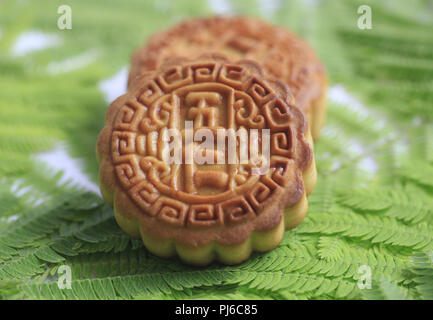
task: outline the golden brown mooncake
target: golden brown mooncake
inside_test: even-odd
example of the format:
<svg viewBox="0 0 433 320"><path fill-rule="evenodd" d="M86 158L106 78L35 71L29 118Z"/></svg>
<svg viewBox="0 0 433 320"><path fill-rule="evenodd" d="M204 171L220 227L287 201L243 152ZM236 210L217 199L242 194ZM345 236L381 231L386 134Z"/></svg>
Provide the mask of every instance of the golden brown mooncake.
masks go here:
<svg viewBox="0 0 433 320"><path fill-rule="evenodd" d="M204 265L216 260L226 264L235 264L246 260L253 251L269 251L281 242L285 230L297 226L305 217L308 205L306 196L313 191L316 181L316 172L312 149L312 141L303 113L291 103L292 99L289 89L283 82L265 78L263 69L255 62L246 60L234 63L219 54L204 56L194 60L170 59L156 71L137 78L131 83L127 93L116 99L107 110L106 123L98 138L97 155L100 166L100 186L103 197L114 208L115 218L122 229L132 237L141 238L148 249L156 255L163 257L178 256L189 264ZM195 156L204 152L196 148L199 142L187 143L186 135L198 132L204 128L214 135L216 131L229 134L241 130L258 133L257 145L247 144L248 161L240 162L241 142L235 137L236 161L229 162L228 149L223 149L223 163L197 163ZM174 143L175 139L165 139L168 128L180 131L182 148L181 163L167 161L171 155L166 142ZM188 146L193 146L194 162L186 161ZM206 153L221 152L221 148L205 148ZM258 161L253 161L253 151L259 150ZM266 140L269 146L268 156L263 152ZM184 121L192 121L191 127Z"/></svg>
<svg viewBox="0 0 433 320"><path fill-rule="evenodd" d="M147 44L138 49L132 57L129 82L141 74L158 69L166 59L177 56L181 57L194 58L207 52L217 52L225 55L233 61L241 59L249 59L259 62L264 68L266 73L271 77L285 81L290 88L295 98L296 104L307 116L313 139L317 139L324 123L326 112L326 97L327 77L325 69L316 56L312 48L297 36L284 29L254 18L240 17L214 17L208 18L192 19L181 23L166 31L158 33L151 37Z"/></svg>

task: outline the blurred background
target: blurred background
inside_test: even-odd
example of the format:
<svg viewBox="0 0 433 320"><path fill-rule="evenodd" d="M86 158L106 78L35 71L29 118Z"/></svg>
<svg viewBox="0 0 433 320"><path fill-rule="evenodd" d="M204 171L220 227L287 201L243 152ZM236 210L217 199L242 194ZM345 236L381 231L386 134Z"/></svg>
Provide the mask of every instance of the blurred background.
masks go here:
<svg viewBox="0 0 433 320"><path fill-rule="evenodd" d="M95 158L95 145L97 136L104 123L106 109L110 102L126 90L126 81L131 55L151 34L190 17L217 15L245 15L258 17L291 30L306 40L315 48L329 73L329 107L326 125L319 140L315 145L315 154L319 176L318 186L310 201L311 222L308 218L298 231L288 234L285 244L291 244L291 237L298 237L298 243L315 251L309 253L316 262L335 262L347 253L365 250L375 258L393 256L393 264L400 271L409 268L413 254L430 250L433 235L432 200L433 178L433 2L429 0L398 1L394 0L357 1L313 0L306 1L272 0L160 0L30 1L0 0L0 281L0 291L6 297L22 294L24 289L17 289L23 279L47 279L65 259L79 268L82 264L91 265L95 259L115 259L106 255L112 248L101 248L103 240L77 233L78 223L89 223L85 214L101 206L97 178L98 170ZM338 230L329 234L315 227L314 216L344 210L353 211L355 221L359 214L386 224L378 214L383 214L401 228L377 238L369 231L361 235L340 234ZM66 201L69 214L59 223L65 230L50 225L51 205L82 191L88 191L94 195ZM311 288L299 292L286 287L269 295L274 298L301 296L308 298L339 297L335 289L315 296ZM72 29L59 30L58 21L63 12L58 11L63 4L71 7ZM358 22L361 15L358 10L363 4L371 7L372 29L360 29ZM410 244L402 240L391 239L394 231L401 234L401 229L413 234L422 234L423 238ZM355 289L340 297L359 297L353 278L343 273L339 275L328 275L330 280L350 278L349 284ZM60 248L61 241L73 236L82 250ZM108 223L115 236L127 241L116 227L108 211L106 220L94 223ZM236 286L221 294L245 293L245 297L257 293L241 286ZM405 277L391 269L388 260L385 275L394 275L399 286ZM337 243L337 252L320 251L329 241ZM23 263L28 269L22 270L10 264L18 258L26 258ZM409 293L421 298L412 280L407 280ZM53 256L34 253L46 244ZM109 269L102 272L101 278L123 273ZM46 219L38 228L30 223L36 217ZM148 258L161 269L169 268L156 258ZM126 249L126 245L115 252L117 261ZM377 199L377 194L384 194L385 204ZM129 250L144 250L136 243ZM26 294L31 297L37 294L29 288ZM178 290L178 294L190 294L194 292ZM369 195L365 190L381 190Z"/></svg>

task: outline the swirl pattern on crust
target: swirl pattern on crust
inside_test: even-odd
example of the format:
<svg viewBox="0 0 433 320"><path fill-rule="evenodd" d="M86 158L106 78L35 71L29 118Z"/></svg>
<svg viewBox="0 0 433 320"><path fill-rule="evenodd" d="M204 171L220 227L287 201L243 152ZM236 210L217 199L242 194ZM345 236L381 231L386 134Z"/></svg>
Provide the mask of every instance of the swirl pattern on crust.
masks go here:
<svg viewBox="0 0 433 320"><path fill-rule="evenodd" d="M181 23L166 31L160 32L152 36L147 43L138 49L132 57L129 79L130 85L137 76L157 69L168 59L175 57L184 57L193 58L211 52L217 52L225 55L233 60L244 59L249 59L259 62L263 67L268 76L282 80L289 86L296 101L296 105L301 109L311 122L318 122L315 124L311 123L313 137L317 138L324 121L326 106L325 100L326 94L327 76L324 68L317 58L312 48L298 37L283 28L271 25L263 21L247 17L214 17L208 18L192 19Z"/></svg>
<svg viewBox="0 0 433 320"><path fill-rule="evenodd" d="M102 193L107 202L113 205L120 226L130 235L163 239L173 239L177 243L194 248L205 246L212 242L230 246L244 241L256 230L272 230L282 223L284 207L295 206L314 187L315 179L308 186L304 185L303 174L308 170L315 170L311 146L306 133L306 121L301 111L290 103L292 97L287 87L281 82L264 78L262 69L257 63L245 60L234 63L219 55L205 55L195 60L175 59L166 63L158 71L138 77L126 94L113 101L107 112L106 125L98 137L97 153L100 164L100 180ZM230 132L253 129L270 129L270 148L269 169L263 174L256 174L253 169L264 162L240 161L211 164L186 163L185 120L193 120L192 132L205 128L216 133L218 128L230 138ZM183 146L180 164L168 161L167 142L162 138L169 129L177 129L181 134L180 140ZM252 145L248 145L247 153L252 154ZM224 150L223 156L226 161L229 157Z"/></svg>

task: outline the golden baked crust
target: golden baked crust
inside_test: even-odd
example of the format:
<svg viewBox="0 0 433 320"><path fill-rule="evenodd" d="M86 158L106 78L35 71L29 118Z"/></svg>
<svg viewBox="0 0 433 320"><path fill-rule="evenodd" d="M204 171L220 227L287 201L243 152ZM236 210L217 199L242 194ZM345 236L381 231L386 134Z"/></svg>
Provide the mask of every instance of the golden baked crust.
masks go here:
<svg viewBox="0 0 433 320"><path fill-rule="evenodd" d="M97 146L97 157L100 164L100 184L102 194L107 202L114 207L116 220L124 231L134 237L141 237L146 247L159 256L167 257L177 254L188 263L204 265L216 259L229 264L238 263L248 258L252 250L265 251L277 246L282 240L284 229L292 228L300 223L306 214L307 206L306 195L312 192L316 181L316 175L310 137L305 118L300 110L291 104L292 98L288 88L283 82L264 78L264 72L256 62L246 60L233 63L222 56L214 54L203 56L195 60L177 59L167 60L161 68L152 74L148 73L132 81L128 92L114 101L107 110L105 126L99 136ZM254 173L253 168L259 166L250 162L242 164L168 164L166 144L161 138L167 129L180 129L184 138L187 131L181 121L194 119L194 128L223 129L270 129L270 169L260 174Z"/></svg>
<svg viewBox="0 0 433 320"><path fill-rule="evenodd" d="M147 44L138 49L132 57L131 67L129 77L129 83L138 76L147 72L155 70L161 66L165 60L176 56L181 57L194 58L205 53L216 52L226 55L233 61L241 59L249 59L259 62L264 68L266 73L271 77L285 81L289 86L295 98L297 106L307 115L314 140L318 137L324 122L326 110L326 96L327 76L324 68L309 45L293 34L282 28L271 25L258 19L243 17L213 17L209 18L193 19L181 23L166 31L158 33L151 37Z"/></svg>

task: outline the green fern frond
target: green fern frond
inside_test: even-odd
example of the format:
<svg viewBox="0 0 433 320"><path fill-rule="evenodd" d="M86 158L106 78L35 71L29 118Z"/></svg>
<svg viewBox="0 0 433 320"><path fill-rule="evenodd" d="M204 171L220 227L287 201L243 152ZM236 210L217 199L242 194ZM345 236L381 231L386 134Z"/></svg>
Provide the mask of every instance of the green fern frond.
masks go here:
<svg viewBox="0 0 433 320"><path fill-rule="evenodd" d="M154 273L138 275L80 280L73 280L71 285L72 289L59 289L57 281L47 282L40 284L23 284L21 288L26 293L26 298L47 299L93 299L98 298L102 299L131 298L135 296L149 296L167 294L172 294L174 290L183 290L187 288L192 288L204 285L214 285L239 283L252 289L263 290L270 289L275 290L284 289L296 293L302 293L314 291L324 294L336 291L337 297L343 297L351 294L356 288L355 283L346 280L330 279L318 276L294 273L290 274L278 272L273 273L261 272L252 272L254 279L250 280L250 272L223 271L203 270L204 271L167 273Z"/></svg>
<svg viewBox="0 0 433 320"><path fill-rule="evenodd" d="M339 202L347 206L357 210L366 211L379 211L387 209L391 207L393 203L386 191L382 191L375 189L374 192L367 190L359 190L355 193L352 191L341 194L339 198ZM353 195L356 194L356 196Z"/></svg>
<svg viewBox="0 0 433 320"><path fill-rule="evenodd" d="M433 298L433 253L431 250L428 254L424 253L418 253L414 255L413 260L413 268L411 271L415 274L414 281L416 284L416 289L417 291L423 299L432 300Z"/></svg>
<svg viewBox="0 0 433 320"><path fill-rule="evenodd" d="M334 205L335 201L335 183L333 178L329 176L321 176L317 183L314 193L309 199L309 214L320 213L324 213L329 212Z"/></svg>
<svg viewBox="0 0 433 320"><path fill-rule="evenodd" d="M364 300L407 300L409 297L409 292L406 288L402 287L386 278L374 281L373 282L372 288L365 288L361 290L362 296Z"/></svg>
<svg viewBox="0 0 433 320"><path fill-rule="evenodd" d="M321 237L320 237L318 245L319 249L319 255L321 259L324 259L328 261L337 261L344 257L344 253L343 253L346 248L343 248L344 244L343 240L342 242L338 237L329 237L323 236Z"/></svg>
<svg viewBox="0 0 433 320"><path fill-rule="evenodd" d="M110 277L93 279L77 280L72 280L71 289L60 289L57 281L47 282L40 284L24 284L22 288L28 298L40 298L45 299L49 298L62 299L108 299L123 298L128 299L140 295L146 295L169 294L174 290L182 290L186 288L191 288L203 285L217 285L222 283L223 281L229 283L238 282L234 278L234 273L226 272L216 272L212 270L202 270L204 271L190 272L190 271L174 273L155 273L131 275L127 275L120 277Z"/></svg>
<svg viewBox="0 0 433 320"><path fill-rule="evenodd" d="M377 189L371 190L365 189L342 193L339 198L339 202L354 209L364 212L379 212L387 216L396 218L405 222L416 223L420 222L427 216L433 216L433 202L426 199L419 195L420 193L416 191L412 191L410 187L405 189L397 187L397 186L391 189Z"/></svg>
<svg viewBox="0 0 433 320"><path fill-rule="evenodd" d="M319 233L327 235L338 234L351 238L359 238L365 240L369 240L373 243L381 243L405 247L412 247L416 249L427 248L433 247L433 237L431 228L423 224L418 225L411 228L396 221L390 218L377 216L363 216L357 215L348 211L343 211L338 213L334 212L331 214L319 214L308 216L298 230L299 233Z"/></svg>
<svg viewBox="0 0 433 320"><path fill-rule="evenodd" d="M433 165L428 164L423 161L412 159L410 163L405 163L401 169L399 170L399 174L403 177L411 180L431 188L433 187Z"/></svg>

